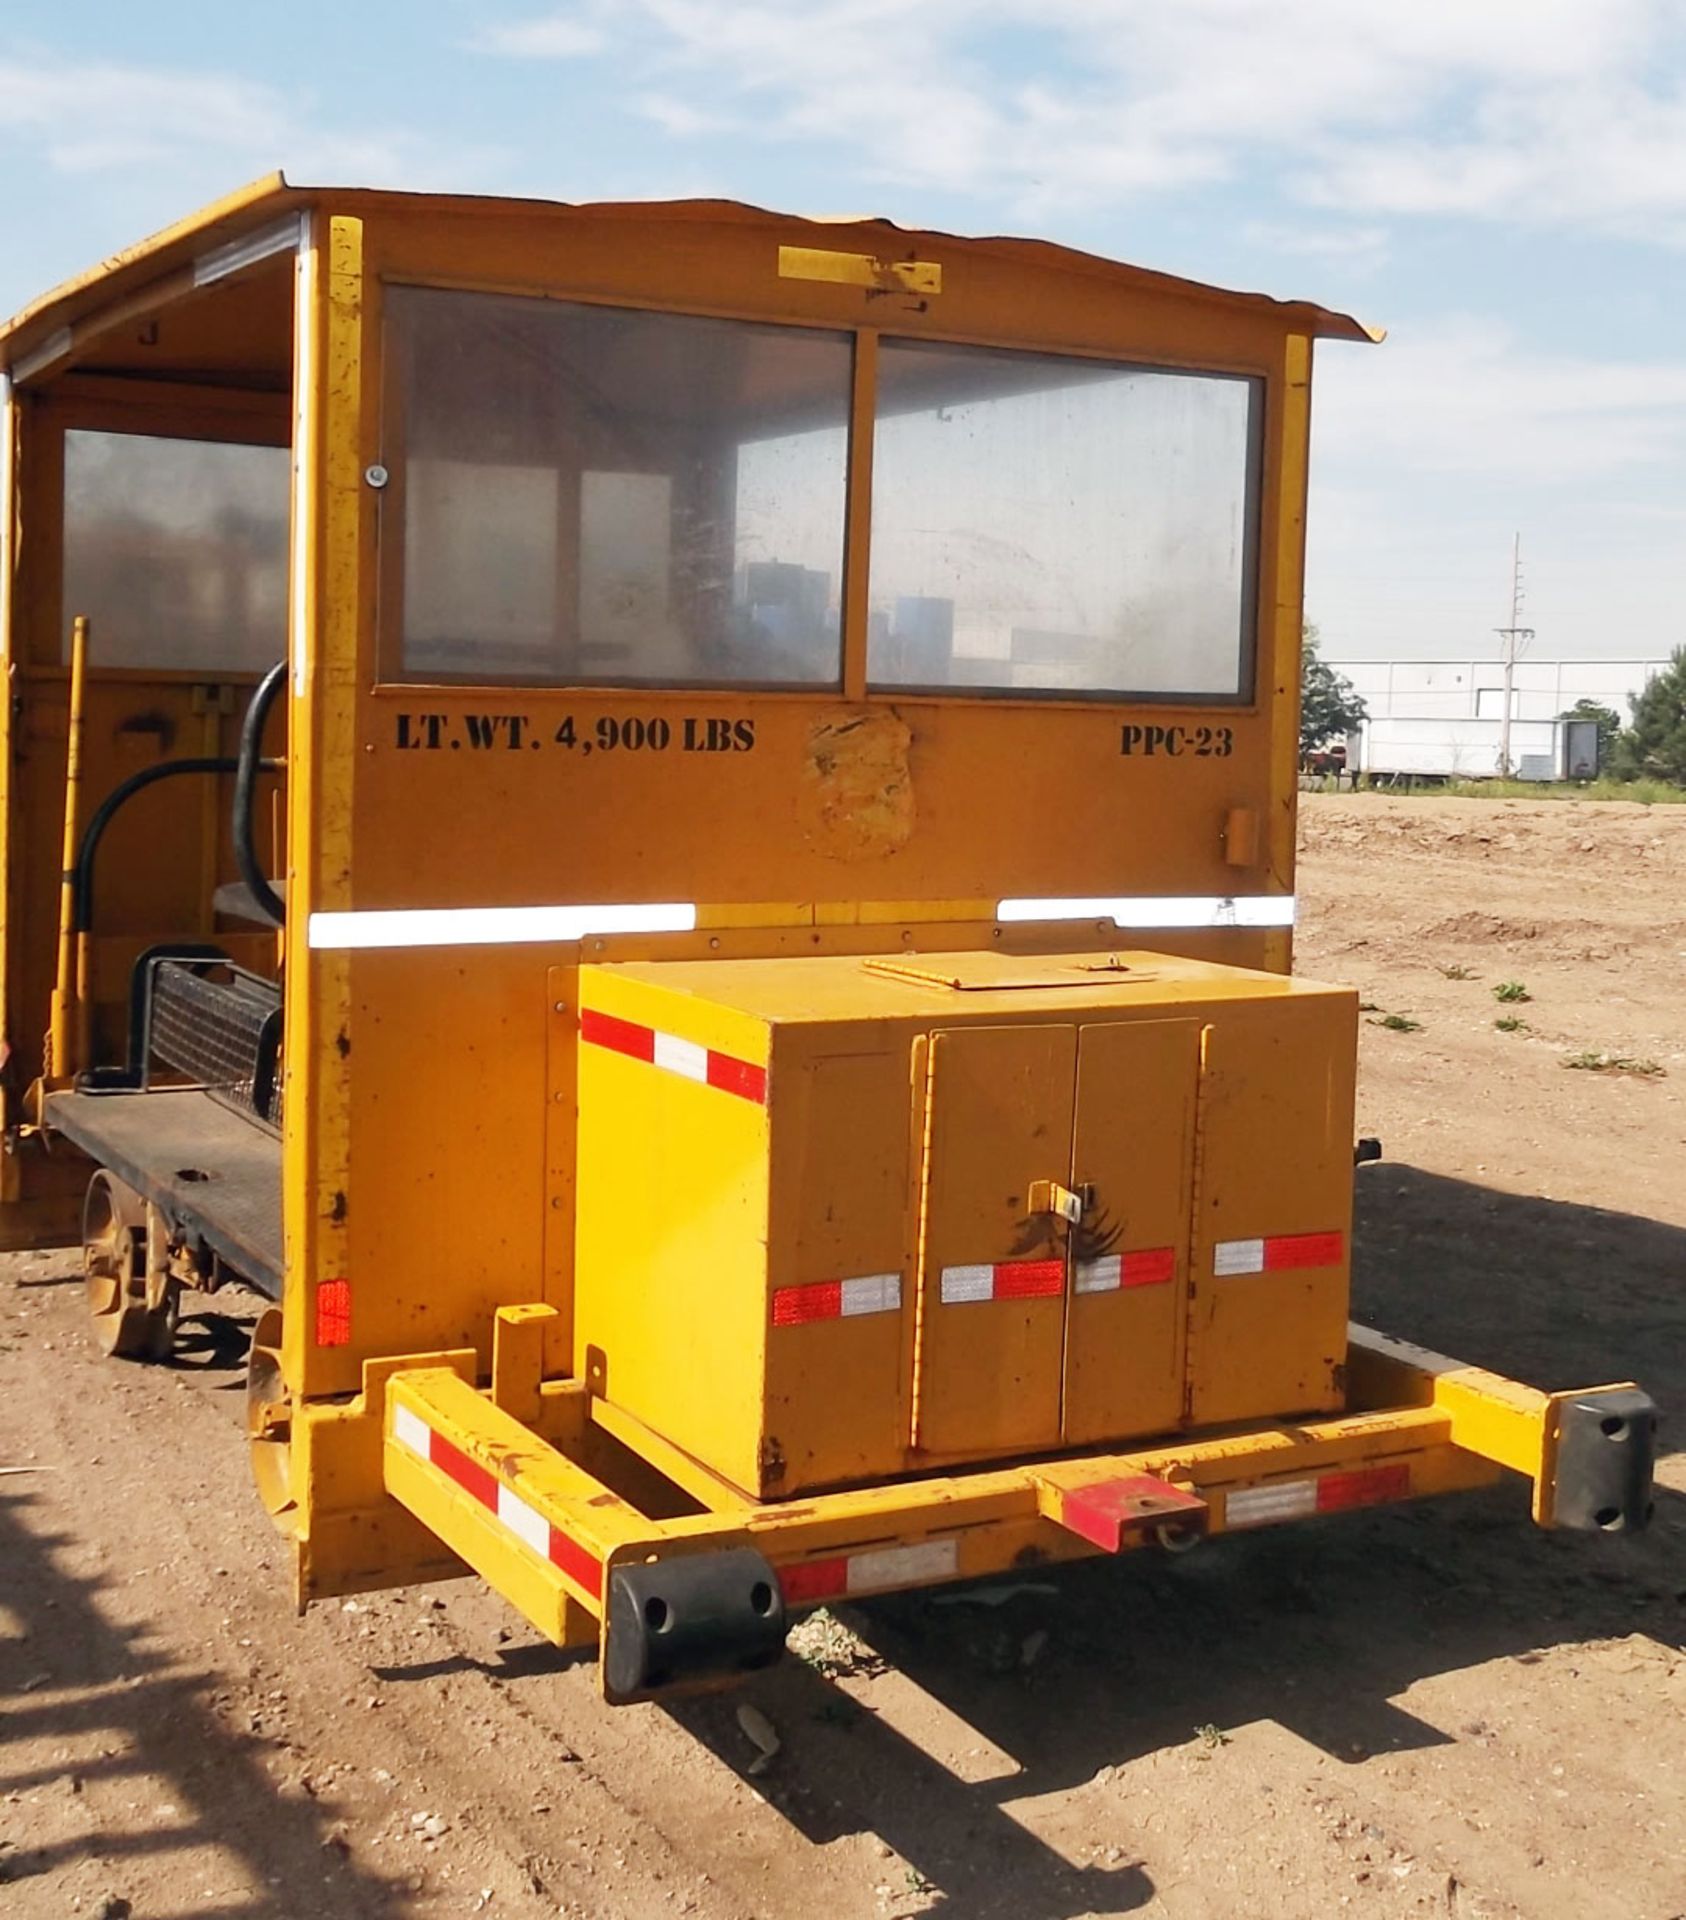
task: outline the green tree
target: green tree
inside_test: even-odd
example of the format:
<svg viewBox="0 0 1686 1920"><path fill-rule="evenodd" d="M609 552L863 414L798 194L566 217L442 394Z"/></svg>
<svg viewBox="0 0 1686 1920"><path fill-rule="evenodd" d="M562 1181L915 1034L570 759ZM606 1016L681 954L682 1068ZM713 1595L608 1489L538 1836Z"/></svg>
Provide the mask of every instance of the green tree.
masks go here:
<svg viewBox="0 0 1686 1920"><path fill-rule="evenodd" d="M1302 694L1299 741L1301 754L1309 754L1353 732L1367 716L1365 704L1346 677L1338 673L1321 658L1319 629L1309 621L1304 628L1302 654Z"/></svg>
<svg viewBox="0 0 1686 1920"><path fill-rule="evenodd" d="M1620 715L1614 710L1584 696L1558 717L1562 721L1591 721L1597 724L1597 771L1602 771L1610 765L1616 740L1621 731Z"/></svg>
<svg viewBox="0 0 1686 1920"><path fill-rule="evenodd" d="M1686 786L1686 646L1675 650L1667 667L1652 678L1634 701L1632 725L1620 733L1614 747L1613 771L1624 779L1655 778Z"/></svg>

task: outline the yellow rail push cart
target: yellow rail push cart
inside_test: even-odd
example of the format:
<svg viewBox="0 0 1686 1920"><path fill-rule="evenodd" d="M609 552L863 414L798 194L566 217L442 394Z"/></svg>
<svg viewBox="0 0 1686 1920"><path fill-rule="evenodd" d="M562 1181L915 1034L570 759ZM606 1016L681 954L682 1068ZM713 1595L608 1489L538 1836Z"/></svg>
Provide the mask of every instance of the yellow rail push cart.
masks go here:
<svg viewBox="0 0 1686 1920"><path fill-rule="evenodd" d="M949 1580L1528 1476L1541 1523L1623 1529L1647 1517L1654 1409L1632 1384L1540 1393L1348 1324L1355 998L1290 976L1302 554L1312 341L1366 337L1337 313L1199 286L1044 244L792 219L726 203L579 206L295 188L271 178L47 296L0 332L4 385L4 1233L14 1246L81 1231L95 1334L115 1354L168 1354L181 1293L236 1277L270 1296L249 1367L257 1481L289 1541L299 1601L476 1569L556 1642L597 1646L614 1700L728 1675L777 1657L789 1612L821 1600Z"/></svg>

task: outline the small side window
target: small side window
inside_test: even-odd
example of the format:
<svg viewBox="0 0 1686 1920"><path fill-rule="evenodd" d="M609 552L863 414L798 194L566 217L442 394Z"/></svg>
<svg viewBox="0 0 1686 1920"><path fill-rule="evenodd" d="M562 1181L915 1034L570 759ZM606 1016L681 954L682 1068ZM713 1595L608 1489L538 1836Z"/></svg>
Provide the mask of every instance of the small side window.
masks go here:
<svg viewBox="0 0 1686 1920"><path fill-rule="evenodd" d="M63 607L66 634L73 615L89 616L91 662L102 666L217 673L263 671L286 652L290 477L290 456L284 447L71 429L64 442Z"/></svg>

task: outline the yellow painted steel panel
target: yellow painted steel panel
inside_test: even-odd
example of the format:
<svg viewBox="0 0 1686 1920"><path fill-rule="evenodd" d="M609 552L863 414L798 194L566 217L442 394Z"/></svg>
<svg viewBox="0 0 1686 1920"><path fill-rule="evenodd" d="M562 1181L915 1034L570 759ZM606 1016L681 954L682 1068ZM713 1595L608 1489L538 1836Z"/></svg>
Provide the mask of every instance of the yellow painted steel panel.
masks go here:
<svg viewBox="0 0 1686 1920"><path fill-rule="evenodd" d="M1033 1216L1027 1206L1032 1181L1062 1178L1069 1166L1077 1031L1068 1025L942 1029L931 1036L915 1441L918 1453L940 1457L1025 1452L1059 1443L1062 1359L1067 1274L1063 1228L1051 1215Z"/></svg>
<svg viewBox="0 0 1686 1920"><path fill-rule="evenodd" d="M593 1392L630 1411L741 1488L758 1492L763 1478L763 1410L769 1321L765 1261L770 1173L768 1105L691 1077L701 1056L728 1058L765 1072L766 1036L741 1014L587 968L581 975L575 1332L576 1368ZM657 1063L657 1035L667 1062Z"/></svg>
<svg viewBox="0 0 1686 1920"><path fill-rule="evenodd" d="M1086 1198L1085 1215L1073 1233L1073 1282L1066 1343L1064 1440L1077 1444L1172 1430L1182 1419L1193 1133L1200 1023L1155 1020L1080 1030L1071 1187Z"/></svg>

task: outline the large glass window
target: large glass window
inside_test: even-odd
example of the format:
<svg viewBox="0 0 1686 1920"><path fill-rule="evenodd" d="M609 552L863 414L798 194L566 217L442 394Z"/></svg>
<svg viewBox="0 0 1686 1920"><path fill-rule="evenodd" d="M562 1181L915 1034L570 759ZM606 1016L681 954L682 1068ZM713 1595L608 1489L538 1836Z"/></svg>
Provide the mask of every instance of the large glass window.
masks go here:
<svg viewBox="0 0 1686 1920"><path fill-rule="evenodd" d="M386 454L402 516L402 570L387 586L402 593L401 671L406 678L659 685L837 685L841 674L840 620L852 348L848 335L487 294L393 287L387 297L390 369Z"/></svg>
<svg viewBox="0 0 1686 1920"><path fill-rule="evenodd" d="M221 673L264 670L286 652L290 458L286 448L72 429L64 441L63 604L65 632L79 613L90 618L90 660L104 666Z"/></svg>
<svg viewBox="0 0 1686 1920"><path fill-rule="evenodd" d="M888 340L880 348L874 455L868 670L876 686L1236 698L1249 687L1261 388L1257 381L1128 367L1091 360Z"/></svg>

